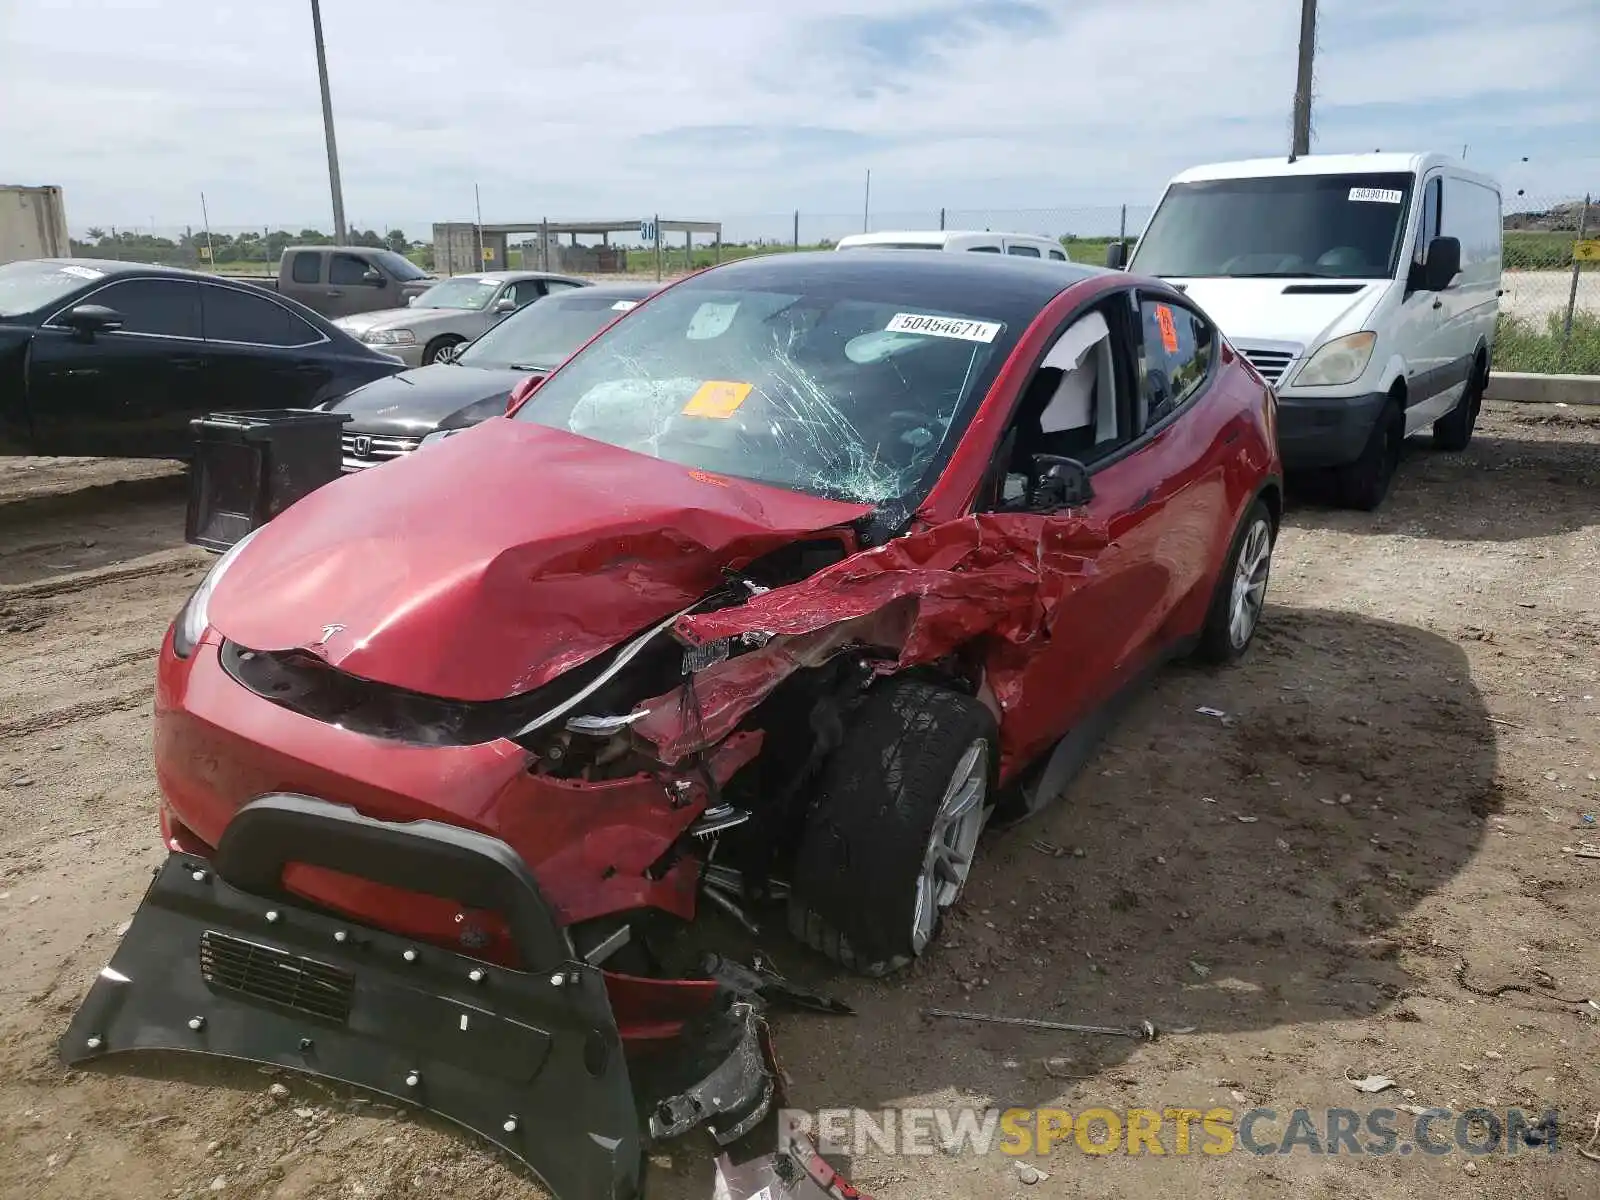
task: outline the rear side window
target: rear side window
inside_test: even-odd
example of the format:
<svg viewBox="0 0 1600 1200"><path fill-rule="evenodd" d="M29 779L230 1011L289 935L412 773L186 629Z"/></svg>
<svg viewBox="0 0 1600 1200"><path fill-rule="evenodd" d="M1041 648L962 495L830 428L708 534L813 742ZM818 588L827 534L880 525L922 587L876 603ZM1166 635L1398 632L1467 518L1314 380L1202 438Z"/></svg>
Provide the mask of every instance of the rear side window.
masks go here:
<svg viewBox="0 0 1600 1200"><path fill-rule="evenodd" d="M1061 251L1053 249L1049 251L1048 257L1053 261L1067 261L1066 255Z"/></svg>
<svg viewBox="0 0 1600 1200"><path fill-rule="evenodd" d="M992 245L981 245L969 247L969 252L990 253L1000 254L1000 250L998 246Z"/></svg>
<svg viewBox="0 0 1600 1200"><path fill-rule="evenodd" d="M1037 258L1041 256L1038 248L1030 245L1018 244L1009 244L1007 251L1010 255L1033 257Z"/></svg>
<svg viewBox="0 0 1600 1200"><path fill-rule="evenodd" d="M313 253L297 253L292 256L291 271L292 282L304 284L317 284L320 278L320 255Z"/></svg>
<svg viewBox="0 0 1600 1200"><path fill-rule="evenodd" d="M201 288L204 334L207 340L279 347L305 346L320 339L320 333L302 319L271 299L224 287L209 285Z"/></svg>
<svg viewBox="0 0 1600 1200"><path fill-rule="evenodd" d="M122 332L199 339L202 335L199 286L190 281L142 279L117 282L86 298L86 302L107 306L124 317Z"/></svg>
<svg viewBox="0 0 1600 1200"><path fill-rule="evenodd" d="M1142 346L1140 369L1141 429L1159 422L1179 408L1200 389L1207 377L1215 354L1215 333L1210 324L1197 314L1164 298L1142 297L1140 303Z"/></svg>

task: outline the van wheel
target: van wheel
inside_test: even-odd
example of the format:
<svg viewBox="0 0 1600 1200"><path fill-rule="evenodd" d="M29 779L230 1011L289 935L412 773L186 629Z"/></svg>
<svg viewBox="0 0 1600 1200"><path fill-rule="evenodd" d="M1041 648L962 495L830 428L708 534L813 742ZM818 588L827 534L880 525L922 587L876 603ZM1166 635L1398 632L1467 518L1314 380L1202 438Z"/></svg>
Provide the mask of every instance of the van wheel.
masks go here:
<svg viewBox="0 0 1600 1200"><path fill-rule="evenodd" d="M465 339L451 335L444 335L429 342L425 347L422 359L423 365L428 365L437 361L439 356L444 350L463 344Z"/></svg>
<svg viewBox="0 0 1600 1200"><path fill-rule="evenodd" d="M1200 661L1218 664L1230 662L1242 657L1255 635L1264 607L1275 537L1272 515L1264 502L1257 498L1252 504L1237 532L1216 584L1212 601L1195 655Z"/></svg>
<svg viewBox="0 0 1600 1200"><path fill-rule="evenodd" d="M990 711L974 698L915 679L889 679L871 691L852 717L846 738L825 767L792 870L788 915L790 930L797 939L853 972L878 978L905 967L934 942L943 916L962 895L993 799L997 769L997 726Z"/></svg>
<svg viewBox="0 0 1600 1200"><path fill-rule="evenodd" d="M1360 456L1352 463L1337 469L1337 489L1340 503L1346 507L1366 511L1376 510L1387 496L1401 457L1405 436L1405 418L1399 402L1391 398L1376 422Z"/></svg>
<svg viewBox="0 0 1600 1200"><path fill-rule="evenodd" d="M1455 452L1463 451L1470 442L1480 410L1485 388L1484 373L1480 365L1475 362L1472 372L1462 396L1455 408L1433 424L1432 429L1434 444L1441 450Z"/></svg>

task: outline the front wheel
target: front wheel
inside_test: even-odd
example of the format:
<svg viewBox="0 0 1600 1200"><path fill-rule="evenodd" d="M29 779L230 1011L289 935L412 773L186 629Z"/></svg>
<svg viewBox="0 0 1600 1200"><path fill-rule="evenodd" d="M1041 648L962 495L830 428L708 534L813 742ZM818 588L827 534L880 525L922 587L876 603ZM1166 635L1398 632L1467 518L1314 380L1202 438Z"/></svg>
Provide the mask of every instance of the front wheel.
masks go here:
<svg viewBox="0 0 1600 1200"><path fill-rule="evenodd" d="M465 343L463 338L446 335L434 339L427 344L423 352L422 361L423 365L428 365L436 362L444 351L460 346Z"/></svg>
<svg viewBox="0 0 1600 1200"><path fill-rule="evenodd" d="M1475 362L1463 394L1455 408L1433 424L1432 431L1434 442L1439 449L1449 452L1458 452L1466 449L1472 437L1485 389L1485 371Z"/></svg>
<svg viewBox="0 0 1600 1200"><path fill-rule="evenodd" d="M1236 534L1216 586L1196 654L1203 661L1215 663L1231 662L1243 656L1255 636L1264 607L1275 539L1274 523L1267 505L1258 498L1249 509Z"/></svg>
<svg viewBox="0 0 1600 1200"><path fill-rule="evenodd" d="M1360 455L1355 462L1337 469L1338 498L1345 507L1366 511L1376 510L1387 496L1401 458L1405 437L1405 420L1403 411L1398 401L1391 399L1380 414Z"/></svg>
<svg viewBox="0 0 1600 1200"><path fill-rule="evenodd" d="M824 769L820 789L809 815L791 876L789 924L794 937L848 969L867 976L883 976L903 968L935 942L942 918L963 893L992 802L997 768L997 726L989 709L972 697L921 681L890 679L871 691L851 718L850 732Z"/></svg>

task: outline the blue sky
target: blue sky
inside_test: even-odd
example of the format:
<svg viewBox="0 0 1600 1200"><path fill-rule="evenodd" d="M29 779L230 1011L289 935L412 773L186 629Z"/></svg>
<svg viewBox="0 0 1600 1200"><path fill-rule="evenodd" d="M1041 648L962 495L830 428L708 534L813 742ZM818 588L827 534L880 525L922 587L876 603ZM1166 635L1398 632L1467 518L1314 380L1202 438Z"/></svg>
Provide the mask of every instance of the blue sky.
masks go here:
<svg viewBox="0 0 1600 1200"><path fill-rule="evenodd" d="M1286 149L1299 0L819 0L781 7L719 0L612 0L603 9L501 0L323 0L347 211L356 223L424 232L434 219L471 219L476 182L487 221L648 214L724 219L735 230L786 232L788 211L802 209L806 234L859 227L865 171L872 170L874 226L958 209L968 219L1017 210L1053 210L1056 233L1102 220L1117 204L1149 205L1167 176L1187 165ZM7 182L63 184L72 225L199 226L202 189L215 227L331 225L307 0L123 0L0 0L0 136ZM1322 0L1316 150L1440 149L1458 152L1532 199L1600 190L1600 15L1595 0L1544 0L1509 13L1503 0Z"/></svg>

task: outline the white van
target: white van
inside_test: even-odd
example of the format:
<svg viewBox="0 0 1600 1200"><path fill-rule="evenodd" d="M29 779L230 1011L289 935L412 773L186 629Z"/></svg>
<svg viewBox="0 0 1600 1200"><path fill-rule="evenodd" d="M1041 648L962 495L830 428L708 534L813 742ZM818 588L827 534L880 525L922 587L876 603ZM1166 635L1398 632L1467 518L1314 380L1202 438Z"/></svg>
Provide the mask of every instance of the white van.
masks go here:
<svg viewBox="0 0 1600 1200"><path fill-rule="evenodd" d="M1386 494L1406 436L1430 428L1438 446L1462 450L1471 436L1489 373L1501 285L1501 199L1498 183L1441 154L1370 153L1256 160L1196 167L1173 178L1127 265L1132 271L1169 280L1192 297L1279 394L1279 445L1286 468L1334 468L1342 503L1374 509Z"/></svg>
<svg viewBox="0 0 1600 1200"><path fill-rule="evenodd" d="M1069 261L1060 243L1046 236L1025 234L938 230L934 231L889 231L851 235L841 238L835 250L864 249L921 249L980 252Z"/></svg>

